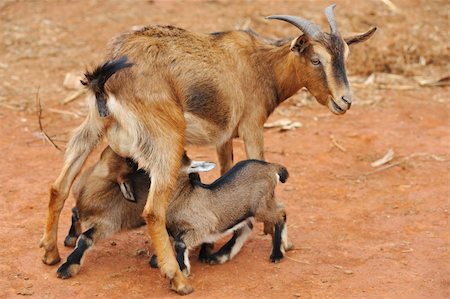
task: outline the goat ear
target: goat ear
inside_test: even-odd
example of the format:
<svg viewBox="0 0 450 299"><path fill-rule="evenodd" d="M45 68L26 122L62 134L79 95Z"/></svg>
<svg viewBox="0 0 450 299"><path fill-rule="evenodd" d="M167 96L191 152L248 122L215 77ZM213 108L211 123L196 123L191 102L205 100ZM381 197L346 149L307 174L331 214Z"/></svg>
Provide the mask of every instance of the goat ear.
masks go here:
<svg viewBox="0 0 450 299"><path fill-rule="evenodd" d="M348 37L344 39L348 46L349 45L360 43L365 41L369 39L374 33L377 29L377 27L373 27L368 31L364 33L350 37Z"/></svg>
<svg viewBox="0 0 450 299"><path fill-rule="evenodd" d="M290 46L291 51L292 51L298 54L302 53L307 47L309 45L309 41L307 36L305 35L301 35L301 36L294 39L291 43L291 48Z"/></svg>
<svg viewBox="0 0 450 299"><path fill-rule="evenodd" d="M212 170L216 165L216 164L212 162L198 161L191 161L191 164L188 169L188 173L201 172L206 172Z"/></svg>
<svg viewBox="0 0 450 299"><path fill-rule="evenodd" d="M133 193L133 188L131 182L132 181L126 180L124 181L119 183L120 187L122 193L126 199L132 202L136 202L136 200Z"/></svg>

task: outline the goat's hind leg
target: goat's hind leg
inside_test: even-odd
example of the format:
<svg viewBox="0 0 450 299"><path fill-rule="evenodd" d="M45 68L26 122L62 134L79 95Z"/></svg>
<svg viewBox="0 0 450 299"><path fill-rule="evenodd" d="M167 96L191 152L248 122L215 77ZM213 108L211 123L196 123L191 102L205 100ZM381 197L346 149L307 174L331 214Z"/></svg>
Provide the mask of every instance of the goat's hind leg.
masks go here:
<svg viewBox="0 0 450 299"><path fill-rule="evenodd" d="M95 227L92 227L85 232L81 234L78 239L76 247L72 253L68 256L67 261L58 268L57 273L58 278L65 279L69 278L76 275L79 271L83 260L84 255L88 249L92 247L97 239L97 231Z"/></svg>
<svg viewBox="0 0 450 299"><path fill-rule="evenodd" d="M95 146L101 138L101 134L102 128L101 123L95 120L95 116L89 114L87 118L84 122L74 133L66 149L64 165L57 180L53 184L50 189L50 198L48 206L48 210L47 219L43 236L39 246L44 248L45 252L42 259L44 263L50 265L58 263L60 260L57 244L57 235L60 213L68 196L71 186L76 176L79 172L85 161Z"/></svg>
<svg viewBox="0 0 450 299"><path fill-rule="evenodd" d="M210 264L222 264L232 259L237 255L248 238L252 230L253 226L252 222L249 220L247 220L243 227L239 229L234 232L232 238L217 251L217 252L206 257L204 257L204 261Z"/></svg>
<svg viewBox="0 0 450 299"><path fill-rule="evenodd" d="M274 230L272 236L272 252L270 256L270 261L275 263L280 262L283 257L284 257L285 252L293 248L292 244L288 241L287 234L287 230L286 223L284 220L283 222L279 222L274 225Z"/></svg>
<svg viewBox="0 0 450 299"><path fill-rule="evenodd" d="M77 239L81 233L81 223L79 217L78 210L75 206L72 210L72 216L71 220L72 220L70 228L68 234L65 239L63 244L67 247L75 247Z"/></svg>

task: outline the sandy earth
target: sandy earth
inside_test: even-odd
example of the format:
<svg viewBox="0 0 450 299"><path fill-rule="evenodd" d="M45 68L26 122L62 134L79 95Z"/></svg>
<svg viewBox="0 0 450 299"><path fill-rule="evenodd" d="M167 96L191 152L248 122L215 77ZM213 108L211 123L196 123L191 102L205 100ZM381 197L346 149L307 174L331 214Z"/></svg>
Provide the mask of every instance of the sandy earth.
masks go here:
<svg viewBox="0 0 450 299"><path fill-rule="evenodd" d="M277 194L287 207L289 234L296 248L279 264L269 263L271 243L259 224L240 254L229 263L217 266L204 265L195 260L196 251L191 254L192 270L191 281L196 291L190 297L227 298L252 297L277 298L450 298L449 248L450 92L448 87L381 88L377 85L354 84L356 103L344 116L336 117L302 93L280 106L269 121L285 118L302 123L301 127L285 133L271 128L265 132L266 159L287 165L291 175L287 183L278 187ZM42 140L34 107L37 88L43 107L42 124L61 147L67 142L69 132L81 122L86 108L82 97L66 105L61 104L62 99L73 92L63 88L62 83L66 72L83 72L85 68L101 61L107 41L116 34L136 25L167 23L204 32L226 30L249 21L256 30L275 37L296 33L289 26L268 24L261 16L280 12L315 11L311 18L325 25L321 11L329 2L272 2L263 6L260 2L189 2L182 5L175 2L131 1L7 2L0 3L1 42L0 47L0 154L2 158L0 177L0 297L5 298L29 295L38 298L87 297L130 298L153 297L178 297L167 288L168 282L147 265L152 244L144 229L123 233L101 242L88 254L80 274L68 280L56 279L56 266L48 267L41 262L42 251L38 246L44 226L49 187L62 166L62 154ZM348 65L352 83L374 71L387 71L381 62L364 64L376 55L383 56L383 41L399 24L417 21L431 30L427 38L441 34L429 23L431 19L438 27L449 22L441 12L444 2L428 6L422 1L398 1L403 13L394 14L378 1L361 2L353 14L368 17L364 22L360 16L351 22L353 1L338 1L337 21L349 31L364 31L372 24L381 27L379 34L367 48L353 52ZM403 75L445 75L449 70L448 60L438 60L448 56L448 41L421 54L427 65L409 61L399 73ZM73 198L69 198L62 214L59 236L60 252L64 260L70 251L61 244L68 229ZM369 164L385 154L391 147L396 152L391 167L378 171ZM194 159L216 160L213 148L190 148L190 154ZM245 159L242 140L235 140L235 160ZM402 59L414 59L416 52L406 49ZM203 178L208 183L219 175L216 170ZM404 17L405 12L416 17L413 21Z"/></svg>

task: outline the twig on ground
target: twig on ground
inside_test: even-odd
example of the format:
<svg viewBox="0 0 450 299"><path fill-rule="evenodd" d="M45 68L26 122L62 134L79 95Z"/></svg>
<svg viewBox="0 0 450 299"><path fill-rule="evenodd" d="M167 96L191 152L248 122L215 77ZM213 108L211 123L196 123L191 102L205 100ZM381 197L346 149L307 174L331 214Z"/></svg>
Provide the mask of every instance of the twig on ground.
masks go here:
<svg viewBox="0 0 450 299"><path fill-rule="evenodd" d="M394 157L394 151L391 147L386 154L381 158L371 163L370 165L375 168L383 165L391 161Z"/></svg>
<svg viewBox="0 0 450 299"><path fill-rule="evenodd" d="M379 168L369 172L363 174L363 176L367 176L386 170L399 165L413 158L423 156L427 156L431 157L431 158L436 161L441 162L447 161L441 157L437 156L433 154L425 153L415 153L410 155L409 155L391 164L385 165Z"/></svg>
<svg viewBox="0 0 450 299"><path fill-rule="evenodd" d="M330 135L330 138L333 145L337 148L343 152L346 152L346 150L343 146L339 144L334 135Z"/></svg>
<svg viewBox="0 0 450 299"><path fill-rule="evenodd" d="M285 256L285 257L291 260L299 263L311 265L311 263L307 261L303 261L295 259L286 255Z"/></svg>
<svg viewBox="0 0 450 299"><path fill-rule="evenodd" d="M398 13L401 11L398 8L392 1L388 0L381 0L381 2L382 2L392 11L396 13Z"/></svg>
<svg viewBox="0 0 450 299"><path fill-rule="evenodd" d="M79 90L78 90L73 93L72 93L65 98L64 97L63 101L62 101L64 105L69 103L73 101L83 94L88 90L84 88Z"/></svg>
<svg viewBox="0 0 450 299"><path fill-rule="evenodd" d="M1 103L0 101L0 106L13 110L19 111L23 111L24 109L24 108L20 106L16 106L9 104L5 103Z"/></svg>
<svg viewBox="0 0 450 299"><path fill-rule="evenodd" d="M38 120L38 122L40 130L41 133L48 142L55 148L60 151L62 151L62 149L56 145L53 141L47 134L44 130L42 124L41 120L42 114L42 109L39 97L39 87L36 94L36 108Z"/></svg>

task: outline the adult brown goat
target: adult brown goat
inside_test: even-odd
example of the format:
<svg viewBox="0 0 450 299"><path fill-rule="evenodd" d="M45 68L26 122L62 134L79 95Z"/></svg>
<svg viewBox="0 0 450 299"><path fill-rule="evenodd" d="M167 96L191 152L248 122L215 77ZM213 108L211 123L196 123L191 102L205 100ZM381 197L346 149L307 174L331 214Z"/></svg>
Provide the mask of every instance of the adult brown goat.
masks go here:
<svg viewBox="0 0 450 299"><path fill-rule="evenodd" d="M291 23L304 33L289 44L275 45L265 42L250 32L235 31L206 34L195 33L170 26L152 26L122 35L114 40L106 63L91 73L86 74L86 83L94 94L88 98L89 110L87 118L74 133L67 147L64 165L59 176L50 189L50 198L46 225L41 245L46 250L42 261L47 264L54 264L60 261L57 245L57 232L60 213L74 179L96 144L105 136L112 149L121 156L131 158L153 177L143 214L158 257L161 272L170 279L172 288L178 293L185 294L193 290L188 280L180 271L172 249L165 225L167 205L174 189L185 144L212 144L216 146L222 173L232 166L232 138L239 135L243 137L248 158L263 160L263 124L272 111L282 102L297 92L300 88L305 87L315 96L319 103L326 105L334 114L342 114L351 107L351 95L345 69L345 60L349 52L348 46L368 39L375 32L374 28L363 34L344 39L338 31L333 15L333 5L325 9L332 33L322 32L318 26L302 18L290 16L271 16L270 19L278 19Z"/></svg>

